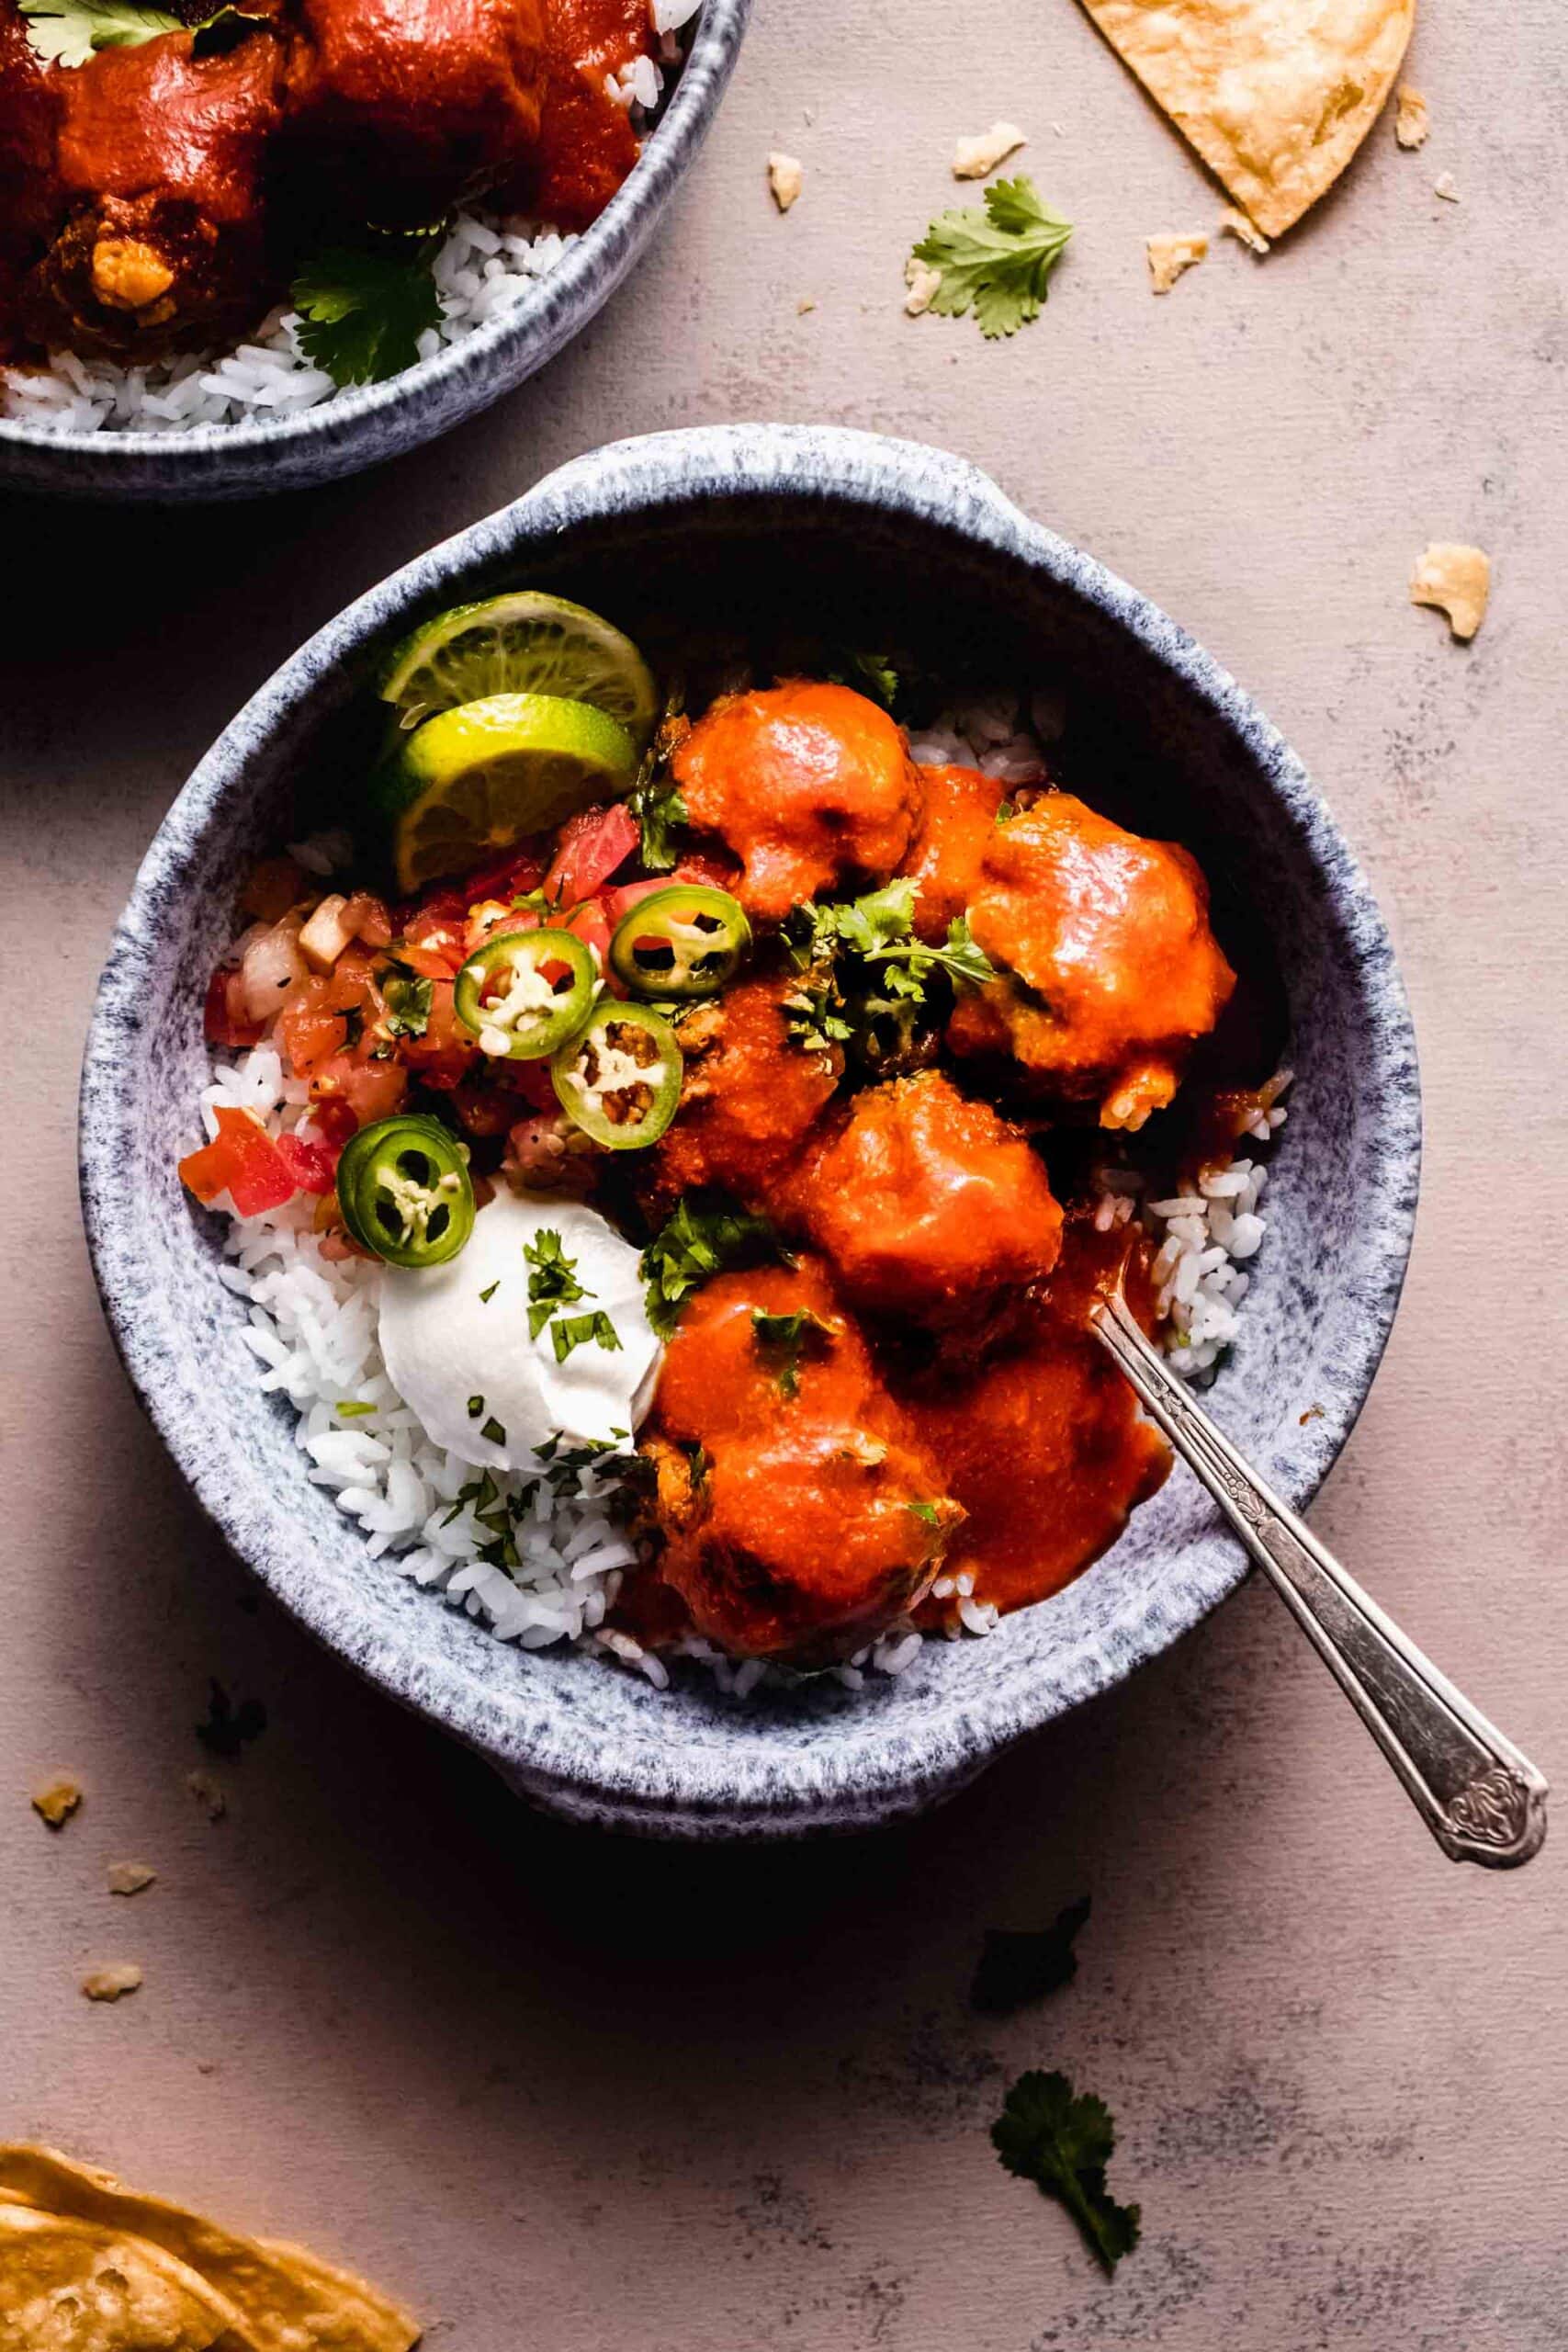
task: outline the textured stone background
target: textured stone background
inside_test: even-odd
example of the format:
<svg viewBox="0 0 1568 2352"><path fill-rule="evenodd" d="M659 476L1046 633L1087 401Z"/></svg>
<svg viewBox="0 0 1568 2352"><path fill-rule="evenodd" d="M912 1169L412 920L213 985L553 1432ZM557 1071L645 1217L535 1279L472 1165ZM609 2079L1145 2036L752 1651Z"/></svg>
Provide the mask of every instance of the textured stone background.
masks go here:
<svg viewBox="0 0 1568 2352"><path fill-rule="evenodd" d="M1316 774L1378 884L1403 952L1425 1058L1429 1171L1406 1302L1375 1394L1316 1519L1380 1596L1549 1770L1563 1764L1562 1453L1549 1376L1568 1336L1545 1205L1562 1159L1564 313L1558 244L1568 107L1562 13L1550 0L1425 0L1409 71L1433 105L1430 145L1402 156L1383 123L1338 194L1261 266L1228 242L1161 302L1145 291L1143 235L1214 223L1220 200L1068 1L763 0L725 117L642 274L551 373L446 443L377 476L250 513L123 517L2 503L6 1233L1 1399L7 1503L0 1672L0 2130L45 2138L363 2265L416 2302L452 2350L942 2352L1073 2346L1544 2352L1565 2340L1563 1844L1515 1880L1456 1871L1438 1858L1267 1591L1250 1585L1182 1650L1004 1765L942 1816L866 1846L728 1858L591 1842L523 1814L470 1761L371 1698L264 1605L199 1524L125 1389L95 1306L73 1204L73 1069L98 962L138 855L190 763L275 662L360 587L586 446L638 429L739 415L835 419L943 440L1175 611L1256 692ZM1079 229L1043 320L1010 347L898 310L902 253L953 191L950 142L1003 112L1032 130L1027 164ZM1112 2184L1145 2205L1145 2245L1108 2284L1062 2217L997 2167L985 2133L1012 2072L1058 2064L1111 2101L1122 2132ZM985 1926L1034 1922L1085 1888L1096 1903L1077 1984L1045 2008L997 2027L966 2013L964 1989ZM1496 560L1492 616L1469 650L1404 600L1411 556L1441 536L1479 538ZM185 1792L209 1673L272 1712L211 1826ZM58 1840L27 1809L28 1786L55 1768L86 1781L86 1807ZM807 193L787 221L772 217L761 163L775 143L806 160ZM81 1998L85 1966L136 1958L146 1988L112 2009ZM162 1873L132 1904L103 1892L104 1862L131 1854Z"/></svg>

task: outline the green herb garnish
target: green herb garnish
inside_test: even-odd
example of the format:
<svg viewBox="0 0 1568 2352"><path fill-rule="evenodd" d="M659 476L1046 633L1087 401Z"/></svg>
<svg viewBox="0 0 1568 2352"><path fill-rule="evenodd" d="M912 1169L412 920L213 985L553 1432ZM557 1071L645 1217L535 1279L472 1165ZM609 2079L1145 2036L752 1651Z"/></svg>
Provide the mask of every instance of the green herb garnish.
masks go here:
<svg viewBox="0 0 1568 2352"><path fill-rule="evenodd" d="M832 1338L829 1327L810 1310L796 1310L777 1315L755 1308L752 1313L753 1332L759 1351L773 1361L779 1389L785 1398L793 1399L798 1392L798 1372L804 1355L822 1353Z"/></svg>
<svg viewBox="0 0 1568 2352"><path fill-rule="evenodd" d="M323 250L301 269L290 288L289 300L299 315L299 340L306 357L341 386L383 380L416 363L420 336L439 325L442 312L432 268L437 238L422 233L406 236L378 235L359 245L336 245Z"/></svg>
<svg viewBox="0 0 1568 2352"><path fill-rule="evenodd" d="M489 1303L495 1294L499 1286L499 1277L479 1294L480 1303Z"/></svg>
<svg viewBox="0 0 1568 2352"><path fill-rule="evenodd" d="M480 1431L480 1436L487 1441L497 1445L504 1445L506 1442L506 1431L504 1426L492 1415L484 1423Z"/></svg>
<svg viewBox="0 0 1568 2352"><path fill-rule="evenodd" d="M882 1066L906 1047L928 1009L929 983L940 972L953 984L977 986L995 977L994 967L972 937L964 916L953 918L943 945L932 946L913 936L916 883L906 877L851 902L801 906L785 921L785 945L803 978L799 989L784 1001L786 1032L809 1052L852 1043L863 1059Z"/></svg>
<svg viewBox="0 0 1568 2352"><path fill-rule="evenodd" d="M1077 1962L1073 1944L1089 1917L1090 1900L1086 1896L1062 1909L1049 1927L1037 1930L987 1930L969 1996L974 2007L987 2014L1003 2015L1066 1985L1077 1973Z"/></svg>
<svg viewBox="0 0 1568 2352"><path fill-rule="evenodd" d="M558 1309L594 1295L583 1288L576 1278L576 1261L565 1256L559 1231L543 1227L533 1241L524 1245L524 1255L528 1266L529 1336L535 1340Z"/></svg>
<svg viewBox="0 0 1568 2352"><path fill-rule="evenodd" d="M338 1417L345 1419L355 1419L373 1414L377 1408L372 1403L355 1400L340 1400L335 1407Z"/></svg>
<svg viewBox="0 0 1568 2352"><path fill-rule="evenodd" d="M576 1317L558 1317L549 1328L557 1363L564 1363L578 1346L592 1340L607 1351L619 1351L622 1346L611 1317L604 1310L601 1309Z"/></svg>
<svg viewBox="0 0 1568 2352"><path fill-rule="evenodd" d="M389 1035L417 1037L426 1034L433 1002L434 982L430 978L389 971L381 982L381 993L386 1009L385 1028Z"/></svg>
<svg viewBox="0 0 1568 2352"><path fill-rule="evenodd" d="M725 1194L706 1191L684 1193L665 1225L643 1252L639 1269L647 1288L647 1311L649 1323L661 1339L671 1337L678 1323L680 1307L694 1290L719 1271L773 1259L794 1262L765 1219L741 1211Z"/></svg>
<svg viewBox="0 0 1568 2352"><path fill-rule="evenodd" d="M671 784L660 784L652 779L637 786L627 803L640 828L640 860L650 874L670 871L679 860L680 847L674 837L675 830L688 822L688 810L679 789Z"/></svg>
<svg viewBox="0 0 1568 2352"><path fill-rule="evenodd" d="M485 1412L485 1401L482 1395L472 1395L468 1401L467 1409L468 1419L477 1419Z"/></svg>
<svg viewBox="0 0 1568 2352"><path fill-rule="evenodd" d="M941 281L930 301L932 311L958 317L972 310L986 338L1008 337L1036 318L1047 294L1047 280L1072 234L1072 225L1043 202L1029 175L991 184L984 192L984 211L973 207L947 210L933 221L913 252L913 259L939 271Z"/></svg>
<svg viewBox="0 0 1568 2352"><path fill-rule="evenodd" d="M992 2129L992 2141L1005 2167L1066 2206L1108 2272L1137 2244L1140 2227L1139 2207L1118 2205L1107 2193L1105 2171L1116 2142L1112 2119L1101 2100L1089 2095L1075 2096L1067 2077L1057 2072L1030 2071L1021 2075L1008 2091L1002 2113Z"/></svg>
<svg viewBox="0 0 1568 2352"><path fill-rule="evenodd" d="M940 1514L934 1503L925 1500L917 1500L907 1503L906 1508L914 1515L926 1523L934 1527L940 1524Z"/></svg>

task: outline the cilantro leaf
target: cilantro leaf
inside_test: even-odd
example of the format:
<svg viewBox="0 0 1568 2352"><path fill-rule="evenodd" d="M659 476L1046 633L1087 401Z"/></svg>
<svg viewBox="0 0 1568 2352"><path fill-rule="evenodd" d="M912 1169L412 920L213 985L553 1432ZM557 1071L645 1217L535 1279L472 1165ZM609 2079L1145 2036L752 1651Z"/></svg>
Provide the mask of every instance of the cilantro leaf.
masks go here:
<svg viewBox="0 0 1568 2352"><path fill-rule="evenodd" d="M804 981L784 1003L787 1035L813 1052L851 1043L863 1062L881 1072L909 1049L917 1025L927 1011L928 987L933 974L942 973L954 985L979 985L995 977L993 966L973 940L964 916L952 919L944 945L933 946L913 936L916 883L907 876L851 902L807 905L794 911L784 926L784 944Z"/></svg>
<svg viewBox="0 0 1568 2352"><path fill-rule="evenodd" d="M647 1314L657 1335L668 1339L677 1327L680 1308L691 1293L708 1278L725 1269L773 1258L793 1263L766 1220L738 1209L725 1194L710 1192L683 1193L668 1220L642 1254L639 1270L647 1288Z"/></svg>
<svg viewBox="0 0 1568 2352"><path fill-rule="evenodd" d="M660 785L652 778L639 785L629 797L628 806L640 829L640 860L650 874L671 871L679 860L680 849L674 838L675 830L688 822L688 810L679 789L671 784Z"/></svg>
<svg viewBox="0 0 1568 2352"><path fill-rule="evenodd" d="M417 362L419 336L440 323L441 307L432 270L435 243L430 237L388 237L355 247L342 245L324 249L301 269L291 287L289 300L300 315L299 340L308 358L341 386L383 380Z"/></svg>
<svg viewBox="0 0 1568 2352"><path fill-rule="evenodd" d="M549 1327L557 1363L565 1363L577 1346L594 1340L605 1351L620 1351L622 1344L610 1316L603 1308L576 1317L558 1317Z"/></svg>
<svg viewBox="0 0 1568 2352"><path fill-rule="evenodd" d="M227 53L250 36L253 30L267 26L271 20L266 17L250 12L232 5L224 5L192 28L192 59Z"/></svg>
<svg viewBox="0 0 1568 2352"><path fill-rule="evenodd" d="M1031 177L1024 175L994 183L985 190L985 209L962 208L942 212L914 249L914 260L939 270L942 280L931 299L931 310L957 317L971 311L987 339L1010 336L1036 318L1047 294L1047 280L1072 234L1072 225L1042 201Z"/></svg>
<svg viewBox="0 0 1568 2352"><path fill-rule="evenodd" d="M386 1007L385 1028L389 1035L417 1037L426 1034L433 1002L434 981L428 978L389 971L381 983L381 993Z"/></svg>
<svg viewBox="0 0 1568 2352"><path fill-rule="evenodd" d="M1076 1975L1077 1963L1073 1943L1090 1915L1090 1899L1087 1896L1063 1908L1049 1927L1040 1930L987 1930L969 1996L974 2008L998 2017L1066 1986Z"/></svg>
<svg viewBox="0 0 1568 2352"><path fill-rule="evenodd" d="M811 1310L797 1310L778 1314L754 1308L751 1319L755 1341L760 1352L773 1360L778 1387L787 1400L797 1395L799 1364L807 1354L821 1354L832 1337L828 1326Z"/></svg>
<svg viewBox="0 0 1568 2352"><path fill-rule="evenodd" d="M1115 2145L1114 2123L1103 2102L1091 2095L1075 2096L1069 2080L1058 2072L1029 2071L1011 2086L991 2135L1000 2161L1010 2173L1032 2181L1043 2195L1056 2199L1067 2209L1108 2272L1138 2243L1140 2208L1119 2205L1107 2194L1105 2170Z"/></svg>
<svg viewBox="0 0 1568 2352"><path fill-rule="evenodd" d="M137 4L137 0L20 0L22 15L29 20L27 29L30 45L40 59L67 67L80 66L96 51L113 47L139 45L162 34L185 29L182 18L159 8Z"/></svg>
<svg viewBox="0 0 1568 2352"><path fill-rule="evenodd" d="M898 671L887 656L874 652L851 650L839 654L835 665L828 668L827 674L831 683L847 685L871 698L890 714L894 714L903 684Z"/></svg>
<svg viewBox="0 0 1568 2352"><path fill-rule="evenodd" d="M529 1339L536 1339L558 1308L573 1305L594 1295L581 1286L576 1277L576 1261L565 1256L559 1231L543 1227L533 1241L524 1245L524 1256L528 1265ZM558 1361L564 1361L558 1340L555 1341Z"/></svg>

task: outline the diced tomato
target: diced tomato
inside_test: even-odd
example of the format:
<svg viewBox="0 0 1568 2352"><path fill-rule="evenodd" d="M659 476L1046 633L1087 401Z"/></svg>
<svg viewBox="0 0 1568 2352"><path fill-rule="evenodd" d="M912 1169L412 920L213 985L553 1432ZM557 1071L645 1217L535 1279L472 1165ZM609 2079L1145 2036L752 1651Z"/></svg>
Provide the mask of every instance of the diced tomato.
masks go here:
<svg viewBox="0 0 1568 2352"><path fill-rule="evenodd" d="M573 907L570 912L559 919L559 926L576 934L593 950L602 971L608 976L608 953L611 933L611 926L603 905L597 899L591 899Z"/></svg>
<svg viewBox="0 0 1568 2352"><path fill-rule="evenodd" d="M341 1012L333 1008L334 980L330 977L312 977L291 992L276 1024L276 1042L295 1076L308 1079L346 1045L348 1024Z"/></svg>
<svg viewBox="0 0 1568 2352"><path fill-rule="evenodd" d="M477 869L466 878L465 888L470 905L482 899L491 898L505 900L531 893L540 887L546 865L536 846L516 847Z"/></svg>
<svg viewBox="0 0 1568 2352"><path fill-rule="evenodd" d="M457 1018L455 1007L455 984L449 978L433 980L430 1006L423 1035L398 1039L399 1055L428 1086L446 1091L457 1086L468 1072L479 1055L479 1046L471 1032Z"/></svg>
<svg viewBox="0 0 1568 2352"><path fill-rule="evenodd" d="M296 1190L324 1196L333 1191L337 1153L323 1143L313 1141L292 1133L286 1133L277 1138L277 1150L291 1176Z"/></svg>
<svg viewBox="0 0 1568 2352"><path fill-rule="evenodd" d="M355 891L350 898L344 910L344 922L365 946L373 949L386 948L393 935L390 913L384 901L374 894L365 891Z"/></svg>
<svg viewBox="0 0 1568 2352"><path fill-rule="evenodd" d="M396 952L400 960L422 976L435 978L453 977L465 959L468 899L465 893L445 887L432 893L424 901L406 910Z"/></svg>
<svg viewBox="0 0 1568 2352"><path fill-rule="evenodd" d="M239 1216L251 1216L283 1204L297 1191L296 1180L278 1146L259 1123L243 1110L222 1105L216 1112L219 1133L213 1141L180 1160L177 1170L182 1182L207 1204L227 1191Z"/></svg>
<svg viewBox="0 0 1568 2352"><path fill-rule="evenodd" d="M349 1106L358 1125L368 1125L390 1115L400 1107L408 1088L408 1069L398 1060L360 1060L351 1052L339 1052L318 1069L310 1081L313 1115L319 1117L329 1100L340 1099Z"/></svg>
<svg viewBox="0 0 1568 2352"><path fill-rule="evenodd" d="M557 904L574 904L592 897L638 848L641 837L637 822L624 803L584 810L570 820L558 834L557 851L542 885L546 895Z"/></svg>
<svg viewBox="0 0 1568 2352"><path fill-rule="evenodd" d="M263 1026L245 1016L243 982L238 968L220 968L214 972L209 984L204 1007L204 1035L209 1044L233 1048L249 1047L258 1043L264 1034Z"/></svg>
<svg viewBox="0 0 1568 2352"><path fill-rule="evenodd" d="M240 899L241 910L254 920L276 924L305 893L305 876L292 857L279 855L260 860L252 870Z"/></svg>
<svg viewBox="0 0 1568 2352"><path fill-rule="evenodd" d="M329 1096L311 1102L310 1125L320 1135L332 1154L334 1162L347 1140L357 1130L358 1121L350 1103L341 1096Z"/></svg>
<svg viewBox="0 0 1568 2352"><path fill-rule="evenodd" d="M601 901L612 931L616 927L626 912L649 896L668 887L675 877L668 876L627 883L604 894Z"/></svg>

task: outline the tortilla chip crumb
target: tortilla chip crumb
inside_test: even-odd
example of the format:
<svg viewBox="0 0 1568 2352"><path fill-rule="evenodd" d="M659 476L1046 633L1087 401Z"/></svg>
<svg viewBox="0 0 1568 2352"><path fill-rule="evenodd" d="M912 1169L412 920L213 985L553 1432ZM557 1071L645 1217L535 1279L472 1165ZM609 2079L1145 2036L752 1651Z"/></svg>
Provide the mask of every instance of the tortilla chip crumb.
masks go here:
<svg viewBox="0 0 1568 2352"><path fill-rule="evenodd" d="M818 307L815 298L802 298L796 302L796 315L805 316L814 311Z"/></svg>
<svg viewBox="0 0 1568 2352"><path fill-rule="evenodd" d="M1219 226L1222 232L1227 232L1256 254L1264 255L1270 251L1270 243L1244 212L1228 208L1221 216Z"/></svg>
<svg viewBox="0 0 1568 2352"><path fill-rule="evenodd" d="M32 1792L30 1803L51 1830L59 1830L82 1804L84 1792L81 1786L69 1778L61 1777Z"/></svg>
<svg viewBox="0 0 1568 2352"><path fill-rule="evenodd" d="M1027 135L1014 124L998 120L987 131L972 138L960 138L955 144L952 165L953 176L961 179L981 179L988 175L999 164L1027 142Z"/></svg>
<svg viewBox="0 0 1568 2352"><path fill-rule="evenodd" d="M908 289L903 306L907 314L912 317L920 315L928 310L942 283L942 271L921 264L912 254L905 264L905 283Z"/></svg>
<svg viewBox="0 0 1568 2352"><path fill-rule="evenodd" d="M132 1896L153 1883L157 1874L151 1867L140 1862L122 1861L108 1864L107 1873L107 1882L109 1893L123 1896Z"/></svg>
<svg viewBox="0 0 1568 2352"><path fill-rule="evenodd" d="M1416 150L1425 142L1429 133L1428 107L1424 95L1410 85L1400 85L1396 93L1396 110L1393 128L1396 142L1403 150Z"/></svg>
<svg viewBox="0 0 1568 2352"><path fill-rule="evenodd" d="M1408 588L1412 604L1438 607L1447 614L1453 637L1467 641L1474 637L1484 616L1489 596L1490 560L1483 549L1461 543L1434 543L1428 546L1414 565Z"/></svg>
<svg viewBox="0 0 1568 2352"><path fill-rule="evenodd" d="M226 1794L215 1777L204 1771L196 1770L187 1777L186 1787L192 1796L207 1809L209 1819L216 1821L225 1815L227 1807Z"/></svg>
<svg viewBox="0 0 1568 2352"><path fill-rule="evenodd" d="M134 1964L118 1963L90 1971L82 1980L81 1990L89 2000L112 2002L140 1988L143 1982L142 1970Z"/></svg>
<svg viewBox="0 0 1568 2352"><path fill-rule="evenodd" d="M778 210L782 215L790 209L801 194L804 177L803 166L800 160L776 150L767 157L767 171L769 187Z"/></svg>
<svg viewBox="0 0 1568 2352"><path fill-rule="evenodd" d="M1146 239L1146 254L1152 280L1152 291L1158 296L1168 292L1186 270L1201 261L1208 253L1208 237L1201 232L1156 235Z"/></svg>
<svg viewBox="0 0 1568 2352"><path fill-rule="evenodd" d="M1461 199L1457 184L1451 173L1446 172L1439 175L1434 184L1433 194L1439 198L1451 203L1459 203Z"/></svg>

